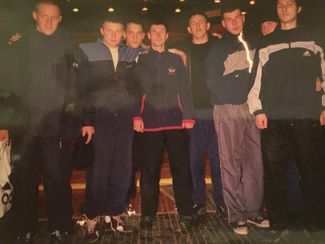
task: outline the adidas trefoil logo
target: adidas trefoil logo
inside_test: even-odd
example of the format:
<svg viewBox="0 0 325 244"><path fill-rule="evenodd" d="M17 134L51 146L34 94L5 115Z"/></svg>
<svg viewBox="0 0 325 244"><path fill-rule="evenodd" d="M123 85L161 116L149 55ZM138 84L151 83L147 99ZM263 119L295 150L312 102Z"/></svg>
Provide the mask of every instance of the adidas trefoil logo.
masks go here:
<svg viewBox="0 0 325 244"><path fill-rule="evenodd" d="M171 67L169 68L168 69L168 74L175 74L176 73L176 69L172 67Z"/></svg>
<svg viewBox="0 0 325 244"><path fill-rule="evenodd" d="M303 53L303 57L311 57L311 55L309 51L308 50Z"/></svg>

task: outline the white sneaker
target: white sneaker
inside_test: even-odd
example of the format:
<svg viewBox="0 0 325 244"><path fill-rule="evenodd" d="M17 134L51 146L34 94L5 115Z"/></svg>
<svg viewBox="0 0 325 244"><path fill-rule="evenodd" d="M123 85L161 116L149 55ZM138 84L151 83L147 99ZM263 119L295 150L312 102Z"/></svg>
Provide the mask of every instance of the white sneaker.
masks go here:
<svg viewBox="0 0 325 244"><path fill-rule="evenodd" d="M236 234L241 235L246 235L248 234L248 230L247 223L244 221L240 221L236 223L233 223L232 226L233 230Z"/></svg>
<svg viewBox="0 0 325 244"><path fill-rule="evenodd" d="M136 214L136 212L131 203L129 205L128 203L127 210L127 214L128 216L132 216Z"/></svg>

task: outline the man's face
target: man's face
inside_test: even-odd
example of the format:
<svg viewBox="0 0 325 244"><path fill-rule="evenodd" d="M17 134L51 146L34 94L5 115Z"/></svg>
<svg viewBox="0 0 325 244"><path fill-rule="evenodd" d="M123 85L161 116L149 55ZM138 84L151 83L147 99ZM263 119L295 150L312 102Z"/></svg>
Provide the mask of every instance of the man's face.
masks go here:
<svg viewBox="0 0 325 244"><path fill-rule="evenodd" d="M126 42L127 46L134 48L139 48L145 36L145 34L141 25L139 24L134 23L130 22L132 23L128 23L126 29Z"/></svg>
<svg viewBox="0 0 325 244"><path fill-rule="evenodd" d="M265 36L273 32L275 29L277 25L277 22L273 21L265 21L261 24L260 29L261 27L261 31L263 35L264 36Z"/></svg>
<svg viewBox="0 0 325 244"><path fill-rule="evenodd" d="M33 18L36 22L36 29L40 32L46 35L51 35L57 30L58 26L62 19L61 15L60 10L57 6L49 4L44 3L40 3L38 6L37 10L32 13Z"/></svg>
<svg viewBox="0 0 325 244"><path fill-rule="evenodd" d="M297 16L300 11L301 11L301 7L298 7L295 0L278 0L277 3L277 13L281 23L289 23L293 22L297 20Z"/></svg>
<svg viewBox="0 0 325 244"><path fill-rule="evenodd" d="M101 34L103 37L103 39L104 43L110 47L114 48L118 47L118 46L122 39L124 34L124 29L123 24L119 23L109 22L105 21L100 29Z"/></svg>
<svg viewBox="0 0 325 244"><path fill-rule="evenodd" d="M207 31L208 31L210 27L210 23L208 23L205 17L201 15L195 15L191 17L189 21L189 25L187 28L188 32L193 35L193 39L201 39L207 37Z"/></svg>
<svg viewBox="0 0 325 244"><path fill-rule="evenodd" d="M227 12L223 14L222 24L225 29L230 33L234 35L239 35L242 31L244 27L245 18L244 17L239 9L237 9L231 12Z"/></svg>
<svg viewBox="0 0 325 244"><path fill-rule="evenodd" d="M168 38L168 34L165 26L163 25L151 25L150 29L148 33L148 37L151 41L151 46L154 47L163 47L165 43Z"/></svg>

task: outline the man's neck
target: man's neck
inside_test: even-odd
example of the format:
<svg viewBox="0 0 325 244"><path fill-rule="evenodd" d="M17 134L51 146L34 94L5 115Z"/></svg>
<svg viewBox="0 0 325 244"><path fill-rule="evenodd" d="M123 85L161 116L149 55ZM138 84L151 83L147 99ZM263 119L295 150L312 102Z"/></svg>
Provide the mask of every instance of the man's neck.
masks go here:
<svg viewBox="0 0 325 244"><path fill-rule="evenodd" d="M203 44L208 42L208 35L205 36L201 38L194 38L193 36L192 40L192 43L195 44Z"/></svg>
<svg viewBox="0 0 325 244"><path fill-rule="evenodd" d="M164 45L162 46L157 46L151 45L151 48L156 51L160 53L164 51L165 49Z"/></svg>
<svg viewBox="0 0 325 244"><path fill-rule="evenodd" d="M285 23L281 23L281 29L284 30L288 30L293 29L297 27L297 20L296 20L289 22Z"/></svg>

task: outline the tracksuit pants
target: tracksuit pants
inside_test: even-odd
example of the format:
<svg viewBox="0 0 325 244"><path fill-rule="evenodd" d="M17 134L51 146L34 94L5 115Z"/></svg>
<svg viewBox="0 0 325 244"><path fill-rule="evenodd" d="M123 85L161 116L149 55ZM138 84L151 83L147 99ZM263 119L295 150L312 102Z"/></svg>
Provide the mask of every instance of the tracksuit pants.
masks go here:
<svg viewBox="0 0 325 244"><path fill-rule="evenodd" d="M217 135L215 131L214 123L212 117L212 110L210 119L196 119L196 122L193 128L189 131L190 139L190 163L192 176L193 186L193 201L195 205L201 206L205 206L206 202L206 195L205 172L205 153L208 152L208 157L209 159L211 176L213 187L213 198L216 206L220 206L224 205L222 190L220 170L218 147Z"/></svg>
<svg viewBox="0 0 325 244"><path fill-rule="evenodd" d="M168 130L156 132L145 132L140 135L138 139L139 145L138 149L140 150L139 154L141 159L138 164L141 175L140 181L141 209L142 216L149 216L153 217L157 214L158 206L160 173L160 171L164 149L167 149L171 173L173 180L173 187L178 214L186 216L191 216L193 211L192 206L193 206L192 197L192 185L189 161L189 154L188 150L189 146L188 141L188 133L184 128L182 130Z"/></svg>
<svg viewBox="0 0 325 244"><path fill-rule="evenodd" d="M255 125L254 119L253 115L249 114L248 107L246 103L238 105L233 105L229 104L223 105L214 105L214 121L218 137L223 193L224 200L228 210L228 218L230 223L235 223L239 221L244 221L248 218L255 218L260 214L260 210L262 206L263 196L263 168L260 144L260 131Z"/></svg>
<svg viewBox="0 0 325 244"><path fill-rule="evenodd" d="M45 138L37 136L25 136L21 153L22 158L15 169L17 178L15 188L15 207L18 219L17 221L18 233L23 234L29 232L34 232L36 229L38 210L37 212L38 200L38 189L40 178L40 168L42 169L45 192L46 207L48 220L48 227L50 232L57 230L64 232L73 232L73 227L72 216L73 212L72 207L72 196L70 183L72 167L71 166L71 159L69 156L68 148L63 141L58 138L51 137Z"/></svg>
<svg viewBox="0 0 325 244"><path fill-rule="evenodd" d="M262 131L262 144L265 169L265 199L270 216L271 221L278 224L286 224L287 210L287 193L282 186L288 182L287 171L289 160L294 160L297 165L300 177L301 194L303 204L304 220L308 223L314 223L324 221L324 191L325 149L324 142L322 138L322 129L318 121L309 120L275 121L269 120L268 127Z"/></svg>
<svg viewBox="0 0 325 244"><path fill-rule="evenodd" d="M121 214L125 209L125 201L130 183L130 179L132 163L132 156L133 121L131 115L128 111L116 112L112 112L104 110L100 110L96 115L95 126L95 133L93 139L95 154L94 163L86 179L91 181L87 183L87 196L86 213L89 218L93 218L100 215L104 215L115 216Z"/></svg>

